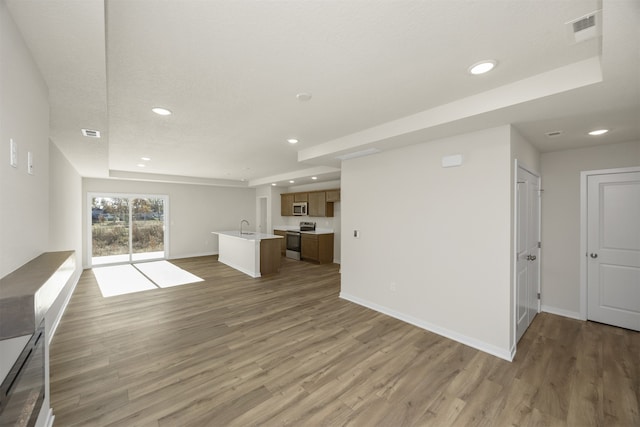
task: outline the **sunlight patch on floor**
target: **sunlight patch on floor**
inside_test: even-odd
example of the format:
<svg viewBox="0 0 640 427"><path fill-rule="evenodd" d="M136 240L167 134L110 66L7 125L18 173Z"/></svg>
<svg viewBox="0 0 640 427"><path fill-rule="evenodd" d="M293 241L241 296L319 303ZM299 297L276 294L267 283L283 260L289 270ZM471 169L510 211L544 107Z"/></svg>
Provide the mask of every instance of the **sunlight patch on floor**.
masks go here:
<svg viewBox="0 0 640 427"><path fill-rule="evenodd" d="M175 286L204 281L204 279L198 277L178 267L167 261L152 262L101 267L92 269L103 297L108 297L138 292L155 289Z"/></svg>
<svg viewBox="0 0 640 427"><path fill-rule="evenodd" d="M146 290L157 289L157 286L142 274L131 264L122 265L94 268L93 272L98 284L103 297L108 297L138 292Z"/></svg>
<svg viewBox="0 0 640 427"><path fill-rule="evenodd" d="M155 262L151 262L135 264L135 267L151 280L158 286L163 288L204 281L205 280L182 269L167 261L157 261Z"/></svg>

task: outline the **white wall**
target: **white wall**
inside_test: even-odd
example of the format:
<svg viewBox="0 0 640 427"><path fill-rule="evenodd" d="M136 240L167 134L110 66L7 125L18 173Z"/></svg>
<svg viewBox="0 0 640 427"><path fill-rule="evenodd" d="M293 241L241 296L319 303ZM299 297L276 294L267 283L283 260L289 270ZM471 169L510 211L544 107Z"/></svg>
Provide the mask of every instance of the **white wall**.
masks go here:
<svg viewBox="0 0 640 427"><path fill-rule="evenodd" d="M562 151L543 153L541 157L541 164L544 190L542 202L542 249L541 253L542 283L541 297L543 310L571 317L580 318L580 230L580 171L640 166L640 141L625 143Z"/></svg>
<svg viewBox="0 0 640 427"><path fill-rule="evenodd" d="M49 143L50 159L49 202L49 244L48 251L62 251L75 250L75 256L76 270L71 279L62 290L46 317L47 329L53 332L59 321L63 310L69 300L82 271L82 180L79 174L54 143Z"/></svg>
<svg viewBox="0 0 640 427"><path fill-rule="evenodd" d="M2 63L0 70L0 277L4 277L48 249L49 239L48 146L48 123L49 119L48 90L6 7L4 1L0 1L0 56ZM0 341L0 382L4 379L28 340L29 336ZM18 143L18 168L10 167L9 142L11 137ZM34 176L27 173L27 151L34 152Z"/></svg>
<svg viewBox="0 0 640 427"><path fill-rule="evenodd" d="M56 147L49 142L49 114L48 89L18 30L8 12L4 1L0 1L0 57L2 61L0 76L0 168L0 278L5 276L45 251L76 250L76 255L80 254L79 202L80 196L80 177ZM46 374L45 379L45 399L36 425L46 425L50 413L48 357L49 344L52 339L55 325L81 273L80 263L76 263L77 268L45 316L45 331L47 338L45 345ZM0 382L5 377L26 342L23 337L0 342ZM14 138L18 145L18 168L11 168L9 158L9 138ZM33 153L33 176L27 173L27 152Z"/></svg>
<svg viewBox="0 0 640 427"><path fill-rule="evenodd" d="M49 229L48 213L49 199L49 168L48 159L49 142L48 138L49 118L48 89L18 30L9 14L3 0L0 4L0 56L2 63L0 74L0 265L0 277L3 277L48 249ZM10 138L17 142L18 148L18 168L10 167L9 145ZM27 155L29 151L34 155L34 175L27 174Z"/></svg>
<svg viewBox="0 0 640 427"><path fill-rule="evenodd" d="M520 164L525 166L530 171L540 173L540 152L525 139L521 135L514 127L511 127L511 141L512 159L517 159ZM517 173L514 169L513 174Z"/></svg>
<svg viewBox="0 0 640 427"><path fill-rule="evenodd" d="M252 188L232 188L200 185L176 184L122 180L115 180L84 178L83 183L83 240L85 247L83 253L83 265L88 266L87 254L88 239L87 230L90 220L87 193L116 193L158 195L169 195L168 221L169 235L168 257L173 259L219 253L217 236L212 235L211 231L238 230L242 219L246 219L253 223L250 229L254 230L256 210L256 190Z"/></svg>
<svg viewBox="0 0 640 427"><path fill-rule="evenodd" d="M510 126L503 126L343 162L342 177L342 283L341 296L502 357L510 359L511 299L510 255L511 245L511 169ZM441 168L441 157L457 153L464 155L464 165L453 168ZM352 237L353 230L359 230L360 238Z"/></svg>

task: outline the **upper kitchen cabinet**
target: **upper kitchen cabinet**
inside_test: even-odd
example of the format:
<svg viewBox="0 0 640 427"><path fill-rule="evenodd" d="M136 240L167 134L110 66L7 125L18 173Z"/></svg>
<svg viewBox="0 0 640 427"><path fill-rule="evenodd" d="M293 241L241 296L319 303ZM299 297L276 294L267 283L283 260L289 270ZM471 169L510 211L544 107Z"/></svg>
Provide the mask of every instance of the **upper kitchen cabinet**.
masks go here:
<svg viewBox="0 0 640 427"><path fill-rule="evenodd" d="M326 193L326 202L335 202L340 201L340 189L336 189L332 190L328 190L324 193Z"/></svg>
<svg viewBox="0 0 640 427"><path fill-rule="evenodd" d="M288 194L281 194L281 216L293 216L293 210L294 196L293 192Z"/></svg>
<svg viewBox="0 0 640 427"><path fill-rule="evenodd" d="M285 193L281 194L281 216L293 216L293 203L298 202L307 202L308 206L308 216L315 217L334 217L334 202L340 201L340 189L332 189L319 191L292 193Z"/></svg>
<svg viewBox="0 0 640 427"><path fill-rule="evenodd" d="M294 198L294 202L308 202L308 193L293 193Z"/></svg>
<svg viewBox="0 0 640 427"><path fill-rule="evenodd" d="M308 210L308 215L314 217L333 217L334 215L333 203L327 202L326 197L326 191L318 191L309 193Z"/></svg>

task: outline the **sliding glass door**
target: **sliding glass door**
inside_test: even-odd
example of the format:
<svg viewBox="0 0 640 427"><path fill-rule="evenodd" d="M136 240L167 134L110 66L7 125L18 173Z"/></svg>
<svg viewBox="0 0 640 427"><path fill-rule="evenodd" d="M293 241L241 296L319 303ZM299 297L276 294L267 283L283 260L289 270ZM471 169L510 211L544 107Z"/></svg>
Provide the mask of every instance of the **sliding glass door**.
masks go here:
<svg viewBox="0 0 640 427"><path fill-rule="evenodd" d="M125 263L144 260L165 259L165 229L165 208L167 204L167 196L161 196L96 195L89 195L91 214L91 252L90 256L92 266L108 264Z"/></svg>
<svg viewBox="0 0 640 427"><path fill-rule="evenodd" d="M138 198L132 199L131 243L132 261L165 258L164 247L164 199L155 197L157 198Z"/></svg>

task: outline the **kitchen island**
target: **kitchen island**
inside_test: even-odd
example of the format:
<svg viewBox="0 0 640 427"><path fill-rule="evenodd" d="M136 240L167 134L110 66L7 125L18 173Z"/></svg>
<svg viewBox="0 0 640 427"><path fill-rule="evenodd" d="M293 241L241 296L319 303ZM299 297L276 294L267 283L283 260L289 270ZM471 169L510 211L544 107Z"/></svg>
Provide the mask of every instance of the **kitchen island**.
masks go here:
<svg viewBox="0 0 640 427"><path fill-rule="evenodd" d="M248 232L241 232L237 230L230 231L219 231L211 233L218 235L218 261L223 263L248 275L255 278L265 275L279 272L281 260L280 253L281 242L282 236L271 234Z"/></svg>

